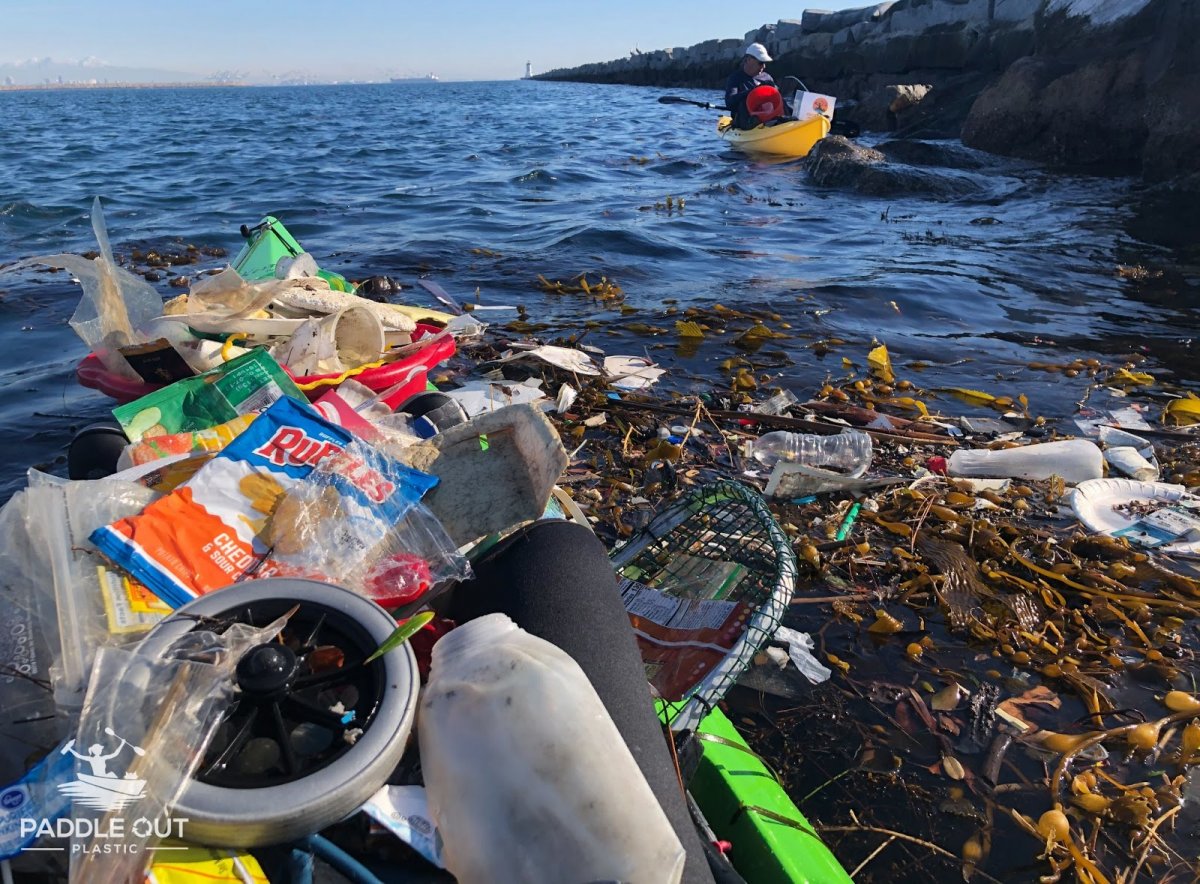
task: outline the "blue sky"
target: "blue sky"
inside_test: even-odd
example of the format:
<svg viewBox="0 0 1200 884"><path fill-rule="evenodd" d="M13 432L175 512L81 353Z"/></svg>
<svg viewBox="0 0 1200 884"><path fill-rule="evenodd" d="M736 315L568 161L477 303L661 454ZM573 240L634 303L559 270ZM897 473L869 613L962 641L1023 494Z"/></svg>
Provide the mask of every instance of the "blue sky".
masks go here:
<svg viewBox="0 0 1200 884"><path fill-rule="evenodd" d="M0 63L50 56L57 60L95 58L112 65L158 68L205 75L221 70L281 72L302 70L341 79L436 73L444 79L506 79L520 75L528 59L538 71L622 57L636 47L643 51L689 45L716 37L739 37L763 24L801 16L804 6L748 0L737 3L685 0L608 0L601 2L562 0L424 0L344 0L338 3L309 0L207 0L203 3L135 0L0 0ZM814 8L841 9L872 5L862 0L817 0Z"/></svg>

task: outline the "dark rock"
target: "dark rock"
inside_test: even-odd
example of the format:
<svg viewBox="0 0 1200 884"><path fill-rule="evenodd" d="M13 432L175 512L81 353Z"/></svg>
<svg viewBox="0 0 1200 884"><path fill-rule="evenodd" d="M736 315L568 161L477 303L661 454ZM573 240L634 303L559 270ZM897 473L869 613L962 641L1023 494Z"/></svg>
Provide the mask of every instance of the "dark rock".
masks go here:
<svg viewBox="0 0 1200 884"><path fill-rule="evenodd" d="M951 143L940 143L915 140L897 139L887 141L878 145L878 150L886 156L889 161L903 163L916 166L967 169L979 169L985 165L984 161L973 152Z"/></svg>
<svg viewBox="0 0 1200 884"><path fill-rule="evenodd" d="M1150 0L1128 3L1125 17L1096 24L1086 17L1067 14L1061 3L1048 5L1049 12L1038 19L1038 56L1014 63L995 86L982 94L963 126L963 142L985 150L1100 171L1141 172L1151 182L1200 170L1200 49L1200 6L1192 0Z"/></svg>
<svg viewBox="0 0 1200 884"><path fill-rule="evenodd" d="M356 287L356 294L375 301L386 302L390 296L400 291L402 287L397 281L385 276L374 276L365 280Z"/></svg>
<svg viewBox="0 0 1200 884"><path fill-rule="evenodd" d="M1015 62L994 86L984 92L972 107L963 126L962 137L966 145L995 153L1108 172L1135 172L1148 129L1140 113L1121 114L1118 107L1139 108L1143 103L1141 80L1143 56L1136 54L1104 59L1077 68L1059 59L1031 58Z"/></svg>
<svg viewBox="0 0 1200 884"><path fill-rule="evenodd" d="M910 166L889 163L884 153L837 136L829 136L816 145L806 161L807 170L814 183L823 186L849 189L865 195L879 196L908 195L925 195L944 198L957 198L981 193L983 188L980 183L964 176L934 173Z"/></svg>

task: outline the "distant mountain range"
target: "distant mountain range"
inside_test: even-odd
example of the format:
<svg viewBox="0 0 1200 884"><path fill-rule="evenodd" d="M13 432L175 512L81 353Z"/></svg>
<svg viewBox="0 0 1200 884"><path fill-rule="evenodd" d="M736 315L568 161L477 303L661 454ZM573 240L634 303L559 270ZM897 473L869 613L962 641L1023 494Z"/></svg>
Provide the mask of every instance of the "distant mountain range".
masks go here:
<svg viewBox="0 0 1200 884"><path fill-rule="evenodd" d="M94 58L88 58L81 61L58 61L48 57L30 59L18 62L0 63L0 85L30 85L86 83L175 83L200 82L210 79L193 73L156 69L111 65Z"/></svg>

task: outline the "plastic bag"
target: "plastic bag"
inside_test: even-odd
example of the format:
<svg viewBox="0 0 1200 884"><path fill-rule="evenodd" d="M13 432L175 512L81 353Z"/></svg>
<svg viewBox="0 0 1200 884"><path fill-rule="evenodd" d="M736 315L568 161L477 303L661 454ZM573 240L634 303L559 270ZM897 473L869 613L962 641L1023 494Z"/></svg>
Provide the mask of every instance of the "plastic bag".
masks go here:
<svg viewBox="0 0 1200 884"><path fill-rule="evenodd" d="M56 744L68 730L63 716L57 716L50 680L52 664L60 652L54 601L46 543L29 533L29 514L34 503L27 491L19 491L0 510L0 634L0 793L16 787L30 773L30 763ZM12 850L18 836L0 821L0 856Z"/></svg>
<svg viewBox="0 0 1200 884"><path fill-rule="evenodd" d="M333 582L357 566L438 479L402 465L288 397L269 407L235 440L200 469L192 479L139 514L98 529L90 538L102 551L173 607L238 581L257 571L269 554L277 565L316 568Z"/></svg>
<svg viewBox="0 0 1200 884"><path fill-rule="evenodd" d="M116 265L113 258L99 197L95 197L91 211L92 224L98 246L99 256L91 260L75 255L61 254L31 258L10 267L9 271L40 264L66 270L77 278L85 293L69 324L110 371L131 379L141 379L119 352L119 348L147 340L139 331L161 313L163 304L161 295L143 279Z"/></svg>
<svg viewBox="0 0 1200 884"><path fill-rule="evenodd" d="M428 598L431 589L470 578L472 572L468 560L456 550L453 542L435 516L422 504L417 503L398 526L392 530L368 567L359 570L345 585L360 592L390 610Z"/></svg>
<svg viewBox="0 0 1200 884"><path fill-rule="evenodd" d="M70 782L74 774L74 760L65 754L61 745L49 753L20 779L0 788L3 799L0 803L0 860L6 860L20 853L39 838L38 826L52 824L69 810L70 802L59 788Z"/></svg>
<svg viewBox="0 0 1200 884"><path fill-rule="evenodd" d="M205 756L216 727L231 707L236 664L251 647L272 640L287 623L286 615L261 629L235 623L220 634L205 629L187 633L164 651L103 648L97 653L75 740L59 750L77 759L74 781L61 790L74 798L70 881L88 883L98 881L135 882L152 858L149 848L165 837L180 837L182 821L171 819L170 812Z"/></svg>
<svg viewBox="0 0 1200 884"><path fill-rule="evenodd" d="M159 495L141 485L108 479L70 482L30 470L28 495L31 502L27 529L31 539L45 549L48 565L42 592L52 592L58 648L57 664L52 671L56 702L61 708L76 709L81 705L92 658L98 646L134 642L170 611L148 591L107 567L88 538L92 532L114 520L137 513Z"/></svg>

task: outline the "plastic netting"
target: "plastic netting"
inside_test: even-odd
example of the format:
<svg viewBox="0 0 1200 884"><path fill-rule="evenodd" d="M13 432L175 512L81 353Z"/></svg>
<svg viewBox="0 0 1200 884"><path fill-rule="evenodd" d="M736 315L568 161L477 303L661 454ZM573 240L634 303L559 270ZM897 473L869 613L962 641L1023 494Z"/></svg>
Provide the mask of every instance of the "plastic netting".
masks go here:
<svg viewBox="0 0 1200 884"><path fill-rule="evenodd" d="M652 591L660 622L684 628L659 630L650 636L638 626L646 621L633 617L649 676L655 668L647 658L650 650L661 659L666 645L677 645L681 653L700 647L718 653L715 661L693 657L689 672L696 678L678 697L663 695L661 704L674 730L692 728L726 693L778 627L796 586L797 564L791 544L759 494L743 484L726 480L697 488L657 514L645 529L611 554L612 562L622 579L628 609L634 614L629 587L643 596ZM696 625L709 625L724 612L730 613L720 628L706 631ZM711 639L714 634L727 640L719 644Z"/></svg>

